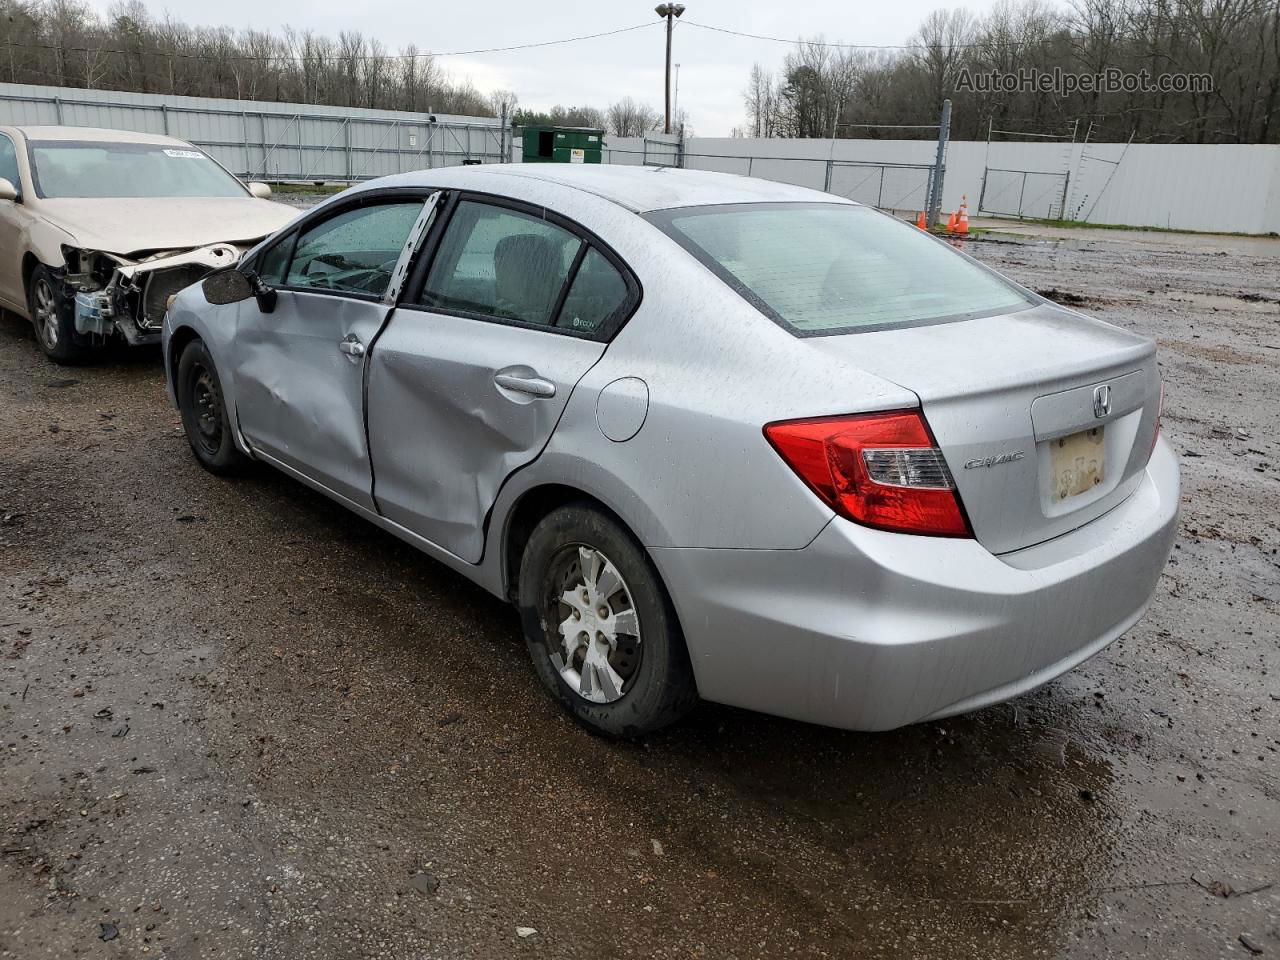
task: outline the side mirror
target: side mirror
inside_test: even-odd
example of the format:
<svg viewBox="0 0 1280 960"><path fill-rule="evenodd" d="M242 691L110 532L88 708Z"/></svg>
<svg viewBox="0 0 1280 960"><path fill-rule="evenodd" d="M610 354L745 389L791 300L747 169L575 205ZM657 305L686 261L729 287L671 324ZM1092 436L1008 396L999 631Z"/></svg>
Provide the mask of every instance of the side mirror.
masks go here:
<svg viewBox="0 0 1280 960"><path fill-rule="evenodd" d="M212 304L221 305L236 303L246 300L255 293L248 278L235 267L231 267L209 274L202 282L202 291L207 301Z"/></svg>
<svg viewBox="0 0 1280 960"><path fill-rule="evenodd" d="M277 300L277 292L269 286L253 271L243 271L236 267L231 267L210 274L202 282L202 291L207 301L212 304L223 305L241 302L252 297L256 299L260 310L264 313L274 312Z"/></svg>
<svg viewBox="0 0 1280 960"><path fill-rule="evenodd" d="M265 200L269 199L272 195L271 187L266 183L254 181L247 184L249 191L253 197Z"/></svg>
<svg viewBox="0 0 1280 960"><path fill-rule="evenodd" d="M17 198L17 191L15 186L9 179L0 178L0 201L16 202Z"/></svg>

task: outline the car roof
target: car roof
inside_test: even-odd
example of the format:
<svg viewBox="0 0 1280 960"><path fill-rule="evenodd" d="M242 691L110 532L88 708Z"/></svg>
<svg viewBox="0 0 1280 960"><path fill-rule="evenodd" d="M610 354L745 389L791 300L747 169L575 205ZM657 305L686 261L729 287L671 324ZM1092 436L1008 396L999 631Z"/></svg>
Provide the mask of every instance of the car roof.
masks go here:
<svg viewBox="0 0 1280 960"><path fill-rule="evenodd" d="M189 146L186 142L175 138L161 135L123 130L100 128L69 126L29 126L17 125L7 128L20 133L26 140L41 141L51 141L55 140L76 141L162 144L166 145Z"/></svg>
<svg viewBox="0 0 1280 960"><path fill-rule="evenodd" d="M506 194L512 192L513 178L543 182L595 195L637 212L702 205L769 202L797 202L854 203L836 195L783 183L719 172L633 165L595 164L531 164L514 163L438 168L397 175L370 182L369 187L404 186L430 186Z"/></svg>

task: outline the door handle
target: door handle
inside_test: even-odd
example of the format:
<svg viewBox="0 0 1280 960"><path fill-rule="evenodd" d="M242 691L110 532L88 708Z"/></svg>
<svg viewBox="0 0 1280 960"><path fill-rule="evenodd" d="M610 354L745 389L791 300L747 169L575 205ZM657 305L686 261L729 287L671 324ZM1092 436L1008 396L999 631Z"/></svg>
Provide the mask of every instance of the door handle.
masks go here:
<svg viewBox="0 0 1280 960"><path fill-rule="evenodd" d="M504 389L538 398L553 398L556 393L556 387L551 381L535 376L523 376L507 373L497 373L494 378L495 384Z"/></svg>
<svg viewBox="0 0 1280 960"><path fill-rule="evenodd" d="M362 357L365 353L365 346L352 334L339 342L338 346L340 351L353 358L357 358Z"/></svg>

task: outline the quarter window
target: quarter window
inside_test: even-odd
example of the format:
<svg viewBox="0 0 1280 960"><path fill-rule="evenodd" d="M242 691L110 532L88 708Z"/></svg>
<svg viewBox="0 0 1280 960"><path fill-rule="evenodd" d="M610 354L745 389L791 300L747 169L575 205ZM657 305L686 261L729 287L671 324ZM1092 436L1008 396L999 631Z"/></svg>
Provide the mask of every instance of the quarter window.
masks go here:
<svg viewBox="0 0 1280 960"><path fill-rule="evenodd" d="M577 236L552 223L520 212L473 201L461 201L454 212L426 280L419 301L421 305L537 325L552 325L552 313L583 243Z"/></svg>
<svg viewBox="0 0 1280 960"><path fill-rule="evenodd" d="M380 296L386 291L399 255L422 208L422 200L414 200L352 209L322 222L300 234L284 283L289 287L366 294Z"/></svg>
<svg viewBox="0 0 1280 960"><path fill-rule="evenodd" d="M575 276L563 306L556 320L556 326L577 331L595 332L626 302L628 295L627 285L619 271L594 247L587 251Z"/></svg>
<svg viewBox="0 0 1280 960"><path fill-rule="evenodd" d="M257 272L264 282L269 285L280 285L284 283L287 268L295 237L292 234L280 240L262 254L259 259Z"/></svg>

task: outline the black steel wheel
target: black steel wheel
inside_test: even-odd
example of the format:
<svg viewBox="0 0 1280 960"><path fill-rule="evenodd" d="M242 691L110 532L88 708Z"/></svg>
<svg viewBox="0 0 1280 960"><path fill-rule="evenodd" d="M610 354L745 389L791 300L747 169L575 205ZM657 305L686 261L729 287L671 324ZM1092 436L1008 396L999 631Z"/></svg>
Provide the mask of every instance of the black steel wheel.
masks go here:
<svg viewBox="0 0 1280 960"><path fill-rule="evenodd" d="M219 474L231 473L242 466L247 460L236 446L220 380L214 363L203 341L196 339L187 344L180 357L176 382L176 391L186 437L197 460L209 471Z"/></svg>

